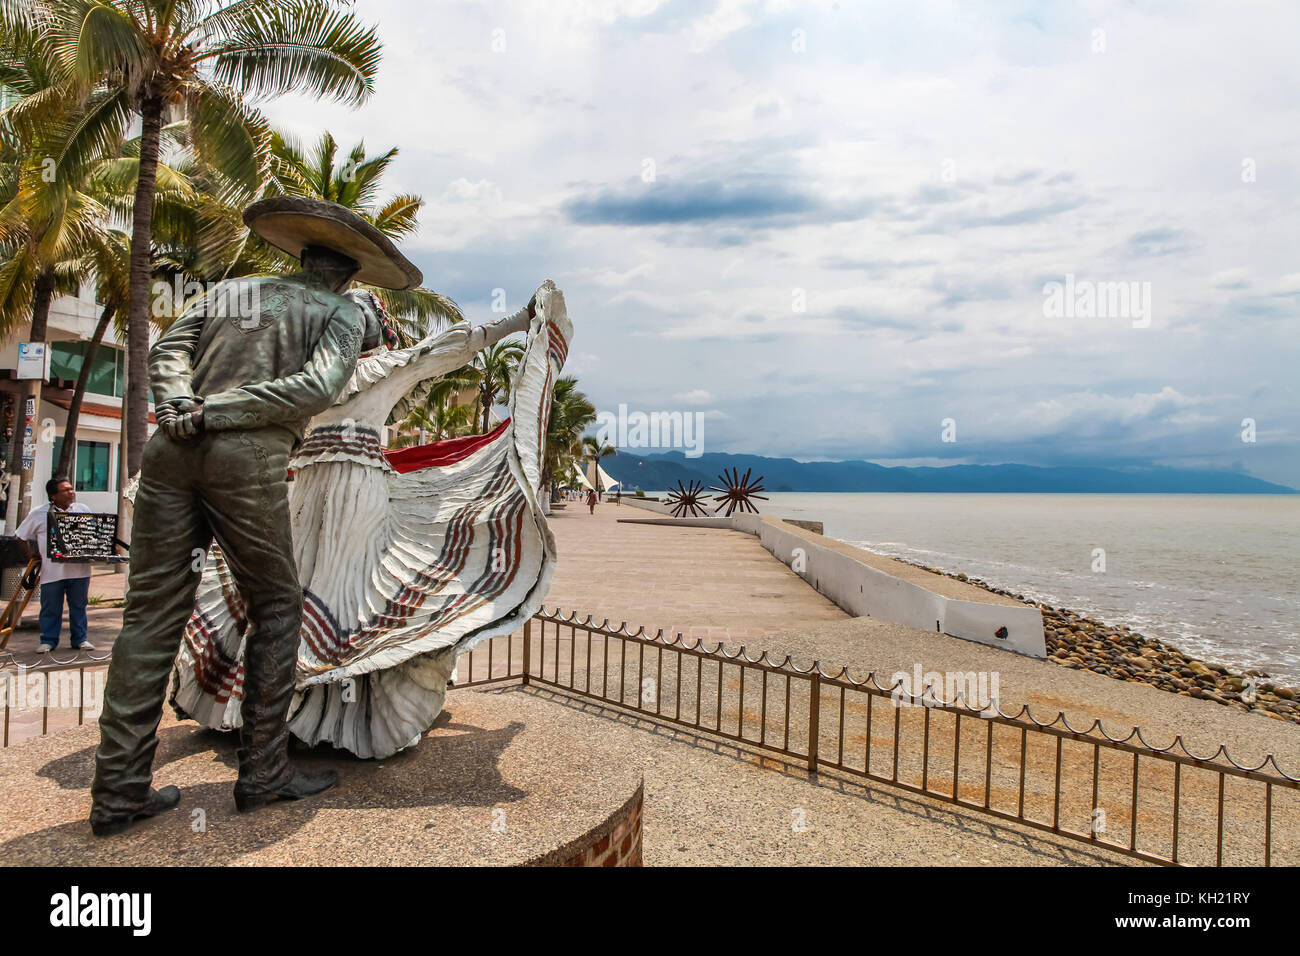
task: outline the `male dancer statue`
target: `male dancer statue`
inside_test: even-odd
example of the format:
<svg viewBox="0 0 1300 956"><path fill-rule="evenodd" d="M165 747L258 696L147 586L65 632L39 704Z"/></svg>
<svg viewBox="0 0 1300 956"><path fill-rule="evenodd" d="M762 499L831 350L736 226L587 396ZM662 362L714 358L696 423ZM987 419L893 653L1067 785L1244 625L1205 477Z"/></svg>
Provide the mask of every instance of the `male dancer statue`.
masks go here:
<svg viewBox="0 0 1300 956"><path fill-rule="evenodd" d="M157 341L150 353L150 380L159 428L146 445L135 506L127 603L108 674L92 798L91 825L95 835L110 835L180 803L176 786L151 789L151 766L169 677L194 601L206 551L215 537L232 572L248 619L236 803L238 811L253 811L276 799L309 797L337 784L337 774L296 774L288 757L287 713L292 696L303 599L292 550L287 490L287 461L308 420L331 405L353 372L361 350L378 345L381 329L344 291L353 279L397 290L419 284L421 275L376 228L341 206L311 199L282 197L255 202L245 213L245 223L267 241L302 259L301 274L228 280L219 284Z"/></svg>

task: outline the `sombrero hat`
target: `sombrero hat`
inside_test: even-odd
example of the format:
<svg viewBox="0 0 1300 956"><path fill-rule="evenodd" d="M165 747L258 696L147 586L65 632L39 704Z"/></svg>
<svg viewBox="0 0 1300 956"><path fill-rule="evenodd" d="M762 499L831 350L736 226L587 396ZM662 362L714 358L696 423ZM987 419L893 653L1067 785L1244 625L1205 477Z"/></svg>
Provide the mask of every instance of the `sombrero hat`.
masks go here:
<svg viewBox="0 0 1300 956"><path fill-rule="evenodd" d="M314 245L328 248L356 260L361 265L355 280L366 284L397 290L418 286L423 279L420 270L401 254L390 240L374 226L355 213L335 203L304 197L275 197L257 201L246 208L242 219L250 229L270 244L298 258L305 247Z"/></svg>

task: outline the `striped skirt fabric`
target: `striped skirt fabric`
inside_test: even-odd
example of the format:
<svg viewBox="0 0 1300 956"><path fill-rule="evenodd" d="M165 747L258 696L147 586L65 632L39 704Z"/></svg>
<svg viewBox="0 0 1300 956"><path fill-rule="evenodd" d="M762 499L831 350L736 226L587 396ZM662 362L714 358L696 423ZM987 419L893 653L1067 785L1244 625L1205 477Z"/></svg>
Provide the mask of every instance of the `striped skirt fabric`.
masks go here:
<svg viewBox="0 0 1300 956"><path fill-rule="evenodd" d="M517 631L540 607L554 571L557 552L538 497L553 384L564 364L572 331L561 293L548 282L539 292L524 355L511 388L508 418L489 433L386 453L381 446L377 407L385 417L417 388L428 388L418 363L450 350L429 345L422 354L379 356L380 368L364 357L343 400L313 424L294 458L290 500L295 556L303 589L303 614L290 730L308 744L326 742L362 757L382 758L416 743L440 713L456 658L484 640ZM238 728L243 687L243 647L248 628L242 600L218 547L210 552L175 668L172 703L178 712L214 729ZM387 396L374 392L389 385L399 390Z"/></svg>

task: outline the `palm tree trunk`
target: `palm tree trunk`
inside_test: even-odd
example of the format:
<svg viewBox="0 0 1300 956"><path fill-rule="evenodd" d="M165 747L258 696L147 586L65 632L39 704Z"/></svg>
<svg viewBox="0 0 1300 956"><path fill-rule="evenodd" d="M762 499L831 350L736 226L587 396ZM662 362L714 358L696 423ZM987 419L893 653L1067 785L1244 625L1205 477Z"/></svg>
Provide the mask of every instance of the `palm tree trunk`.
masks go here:
<svg viewBox="0 0 1300 956"><path fill-rule="evenodd" d="M152 223L163 107L163 100L155 90L143 96L141 107L142 125L139 171L133 211L133 224L130 254L130 294L128 314L127 353L128 388L124 410L127 423L127 473L132 476L139 470L148 433L147 426L148 409L149 287L152 271Z"/></svg>
<svg viewBox="0 0 1300 956"><path fill-rule="evenodd" d="M25 380L19 394L14 419L14 434L11 449L11 473L21 474L18 496L17 521L21 521L31 509L33 496L31 488L35 470L35 458L31 468L22 467L24 447L26 440L26 409L28 401L32 401L33 411L32 423L33 433L31 437L34 444L39 423L39 409L42 379ZM43 342L47 335L49 313L54 294L55 278L53 269L46 269L39 274L34 284L32 318L28 342Z"/></svg>
<svg viewBox="0 0 1300 956"><path fill-rule="evenodd" d="M60 458L54 474L70 476L75 461L76 435L81 407L88 384L92 364L108 325L116 310L115 306L104 307L91 340L88 344L68 412Z"/></svg>
<svg viewBox="0 0 1300 956"><path fill-rule="evenodd" d="M123 406L120 422L117 468L118 515L117 528L117 537L129 544L131 540L131 525L132 513L123 494L130 475L126 468L126 454L128 431L126 414ZM126 568L124 564L119 562L114 565L114 573L125 573ZM124 397L128 388L123 388Z"/></svg>

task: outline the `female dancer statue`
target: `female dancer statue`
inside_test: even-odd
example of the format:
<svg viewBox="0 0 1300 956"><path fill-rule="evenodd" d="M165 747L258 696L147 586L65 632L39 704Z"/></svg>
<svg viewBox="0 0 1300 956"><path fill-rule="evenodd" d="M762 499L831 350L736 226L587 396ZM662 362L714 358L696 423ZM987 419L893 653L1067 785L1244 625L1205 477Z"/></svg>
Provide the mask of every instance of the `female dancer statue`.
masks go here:
<svg viewBox="0 0 1300 956"><path fill-rule="evenodd" d="M308 745L324 741L363 757L383 758L416 743L440 712L456 658L486 639L514 632L539 609L555 568L555 544L538 499L553 384L563 367L572 331L561 292L548 279L525 310L485 326L458 325L405 349L374 352L361 357L352 378L332 407L314 418L293 457L290 499L294 555L305 601L289 730ZM239 727L246 621L241 600L218 547L212 547L175 667L172 702L177 712L216 730ZM381 428L420 402L436 378L468 363L476 352L510 334L527 331L527 344L509 395L510 417L488 433L385 453L380 443ZM357 292L360 305L382 319L382 306L367 293Z"/></svg>

